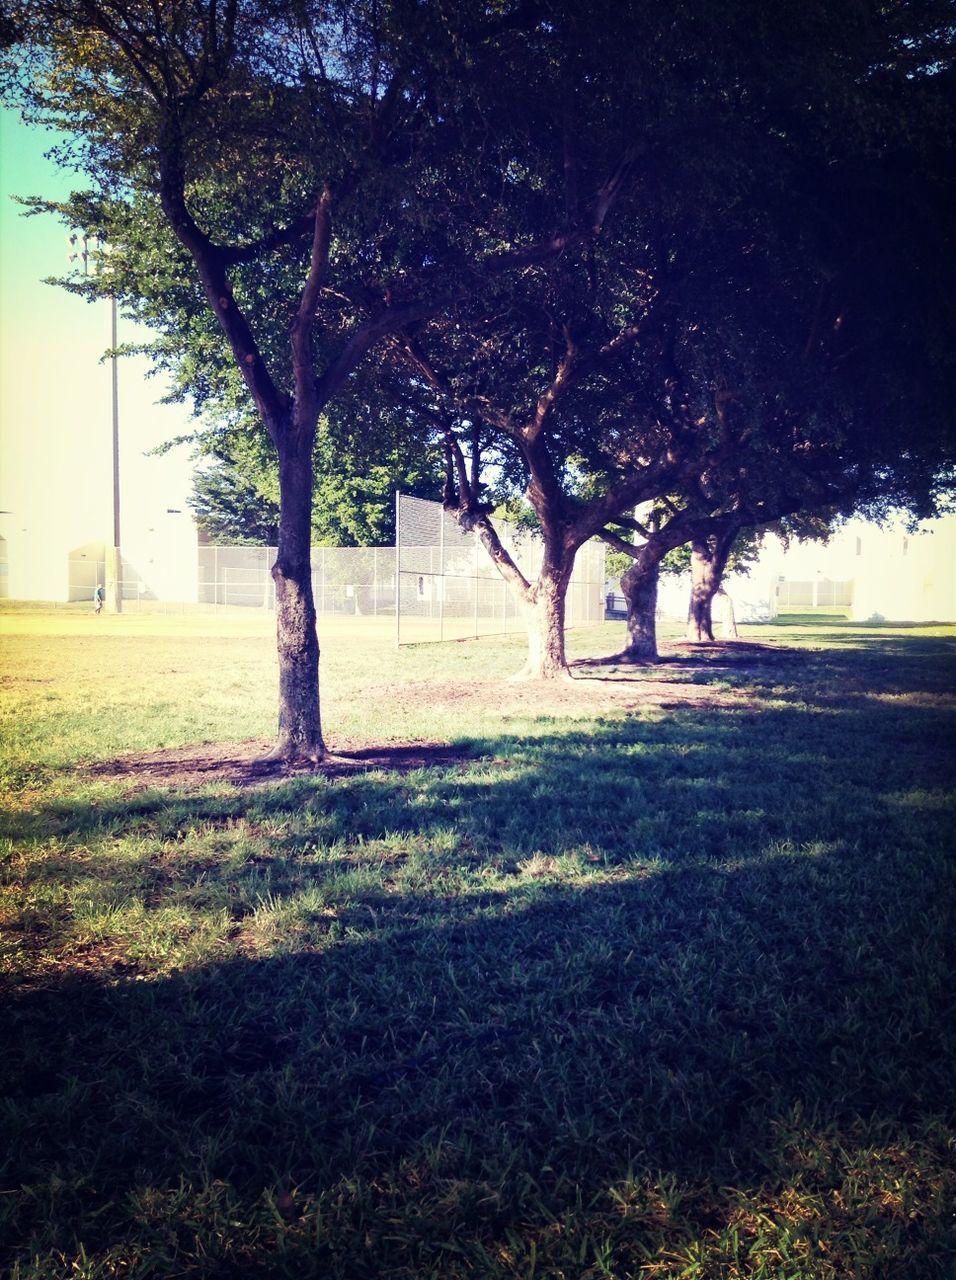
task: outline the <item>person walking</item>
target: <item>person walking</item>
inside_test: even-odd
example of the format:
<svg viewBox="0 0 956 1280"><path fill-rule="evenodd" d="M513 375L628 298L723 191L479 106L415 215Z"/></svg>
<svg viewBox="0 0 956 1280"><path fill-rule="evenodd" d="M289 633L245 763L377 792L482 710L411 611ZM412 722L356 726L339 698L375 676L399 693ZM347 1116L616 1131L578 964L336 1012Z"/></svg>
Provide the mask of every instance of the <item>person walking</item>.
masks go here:
<svg viewBox="0 0 956 1280"><path fill-rule="evenodd" d="M102 612L105 597L105 593L102 584L98 583L96 586L93 597L94 601L94 613L98 615Z"/></svg>

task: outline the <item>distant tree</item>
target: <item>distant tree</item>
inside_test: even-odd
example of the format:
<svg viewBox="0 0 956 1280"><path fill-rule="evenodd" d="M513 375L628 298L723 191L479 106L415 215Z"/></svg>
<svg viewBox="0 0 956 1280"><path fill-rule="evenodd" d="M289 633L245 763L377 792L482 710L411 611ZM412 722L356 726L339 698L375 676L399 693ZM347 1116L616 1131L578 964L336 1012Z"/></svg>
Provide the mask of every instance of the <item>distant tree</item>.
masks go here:
<svg viewBox="0 0 956 1280"><path fill-rule="evenodd" d="M264 496L254 482L233 462L220 460L208 464L194 473L191 492L188 502L200 530L213 543L219 545L244 545L275 546L278 538L279 508L277 503Z"/></svg>
<svg viewBox="0 0 956 1280"><path fill-rule="evenodd" d="M395 539L395 491L438 501L442 490L443 462L440 446L422 439L421 431L397 433L391 444L382 439L382 432L363 432L347 411L320 417L315 442L315 486L312 505L312 546L392 546ZM269 444L250 426L239 432L209 432L204 436L207 461L194 477L190 504L200 528L220 545L237 544L277 545L280 494L278 468Z"/></svg>
<svg viewBox="0 0 956 1280"><path fill-rule="evenodd" d="M774 534L786 544L792 541L826 541L841 521L839 514L830 510L822 512L801 511L758 528L746 526L734 533L732 527L717 532L704 532L679 549L682 566L690 571L691 581L686 639L699 643L714 640L713 607L717 596L724 596L724 634L737 635L732 600L723 587L727 573L747 574L750 565L758 559L766 537ZM675 559L673 554L662 563L662 571L666 571L667 561Z"/></svg>

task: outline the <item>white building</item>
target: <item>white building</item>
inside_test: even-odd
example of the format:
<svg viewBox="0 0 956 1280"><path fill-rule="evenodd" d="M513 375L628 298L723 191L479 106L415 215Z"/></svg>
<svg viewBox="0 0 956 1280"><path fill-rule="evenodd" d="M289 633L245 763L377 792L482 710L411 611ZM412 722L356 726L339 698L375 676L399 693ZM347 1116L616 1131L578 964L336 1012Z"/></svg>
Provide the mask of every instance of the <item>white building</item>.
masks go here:
<svg viewBox="0 0 956 1280"><path fill-rule="evenodd" d="M78 528L60 526L55 529L24 524L16 513L0 513L0 595L14 600L62 602L91 600L97 583L106 584L106 541ZM159 499L142 505L123 521L122 582L124 599L194 602L197 598L197 527L188 509L165 507Z"/></svg>
<svg viewBox="0 0 956 1280"><path fill-rule="evenodd" d="M956 514L921 524L918 532L910 534L900 520L882 527L861 519L850 520L826 543L793 541L787 549L775 536L767 536L759 558L745 574L729 574L725 582L738 622L764 622L782 612L800 612L828 606L846 614L853 621L956 622ZM690 588L689 573L678 577L661 578L658 607L664 617L686 620Z"/></svg>

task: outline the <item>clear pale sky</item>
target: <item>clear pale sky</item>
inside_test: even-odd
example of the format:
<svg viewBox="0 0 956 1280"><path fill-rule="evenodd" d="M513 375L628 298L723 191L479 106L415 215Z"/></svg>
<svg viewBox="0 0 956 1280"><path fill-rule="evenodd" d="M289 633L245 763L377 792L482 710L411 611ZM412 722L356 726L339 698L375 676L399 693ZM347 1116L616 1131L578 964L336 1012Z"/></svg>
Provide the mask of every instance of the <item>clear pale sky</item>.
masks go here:
<svg viewBox="0 0 956 1280"><path fill-rule="evenodd" d="M82 176L60 170L43 155L55 141L54 135L23 125L13 111L0 112L0 510L11 512L16 526L72 546L87 541L112 541L112 412L109 362L99 363L110 342L109 303L88 303L41 281L67 270L68 230L50 215L25 218L11 195L57 197L83 185ZM192 429L190 415L184 407L157 405L164 388L158 380L147 380L148 362L130 358L119 362L121 509L124 529L135 522L144 505L183 507L189 488L190 450L181 447L165 457L145 456L152 447ZM120 318L119 342L133 338L133 329Z"/></svg>

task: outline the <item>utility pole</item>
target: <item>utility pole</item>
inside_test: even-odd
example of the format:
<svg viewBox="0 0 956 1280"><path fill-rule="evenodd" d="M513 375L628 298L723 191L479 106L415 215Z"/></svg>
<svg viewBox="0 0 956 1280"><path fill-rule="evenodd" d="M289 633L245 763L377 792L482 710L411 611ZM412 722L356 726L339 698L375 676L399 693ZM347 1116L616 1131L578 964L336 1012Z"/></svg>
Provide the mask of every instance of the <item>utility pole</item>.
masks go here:
<svg viewBox="0 0 956 1280"><path fill-rule="evenodd" d="M118 327L117 300L114 292L110 294L111 315L111 376L112 408L112 478L113 532L111 564L113 589L111 602L113 610L118 613L122 611L122 565L121 542L120 501L119 416L118 361L117 353L118 339Z"/></svg>
<svg viewBox="0 0 956 1280"><path fill-rule="evenodd" d="M116 295L110 292L111 320L111 386L112 416L112 543L106 547L105 586L107 609L117 613L122 612L122 566L121 543L119 433L119 397L117 348L118 344L118 311ZM69 261L81 261L84 275L88 276L97 271L97 262L90 259L95 248L102 254L108 253L109 247L103 238L74 233L67 238L71 248Z"/></svg>

